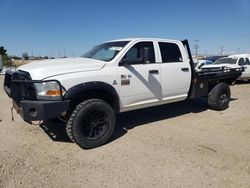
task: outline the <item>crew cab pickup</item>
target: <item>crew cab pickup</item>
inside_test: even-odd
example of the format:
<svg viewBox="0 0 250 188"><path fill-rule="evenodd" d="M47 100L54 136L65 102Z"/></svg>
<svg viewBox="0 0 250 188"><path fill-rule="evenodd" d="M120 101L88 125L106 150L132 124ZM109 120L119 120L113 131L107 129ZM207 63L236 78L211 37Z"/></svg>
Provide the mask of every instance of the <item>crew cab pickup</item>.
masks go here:
<svg viewBox="0 0 250 188"><path fill-rule="evenodd" d="M244 70L242 74L238 79L239 80L250 80L250 54L234 54L236 55L231 55L227 57L225 57L218 59L214 62L214 64L209 65L205 65L202 67L200 68L204 71L209 71L213 70L214 71L222 69L242 67L244 68Z"/></svg>
<svg viewBox="0 0 250 188"><path fill-rule="evenodd" d="M127 111L185 100L189 98L207 97L209 108L216 110L223 110L228 107L230 99L230 89L228 85L232 84L241 74L243 70L240 68L231 69L226 71L203 71L195 72L191 54L187 40L182 41L163 39L135 38L109 41L96 46L81 57L79 58L68 58L38 61L21 66L16 72L7 71L5 77L4 88L9 97L13 99L13 104L16 110L26 122L59 118L67 122L66 129L67 133L71 140L84 149L94 148L104 144L110 139L115 128L116 114Z"/></svg>

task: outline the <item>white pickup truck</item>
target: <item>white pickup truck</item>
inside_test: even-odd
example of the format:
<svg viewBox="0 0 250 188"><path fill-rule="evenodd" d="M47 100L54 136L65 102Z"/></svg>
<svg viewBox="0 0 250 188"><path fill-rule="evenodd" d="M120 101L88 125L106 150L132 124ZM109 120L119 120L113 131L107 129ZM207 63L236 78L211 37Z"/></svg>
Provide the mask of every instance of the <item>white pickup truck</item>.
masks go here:
<svg viewBox="0 0 250 188"><path fill-rule="evenodd" d="M213 70L214 71L222 69L227 69L227 68L231 69L232 68L243 67L244 69L241 76L237 79L240 80L250 80L250 54L234 54L236 55L231 55L227 57L225 57L218 59L212 64L202 66L201 69L204 71L209 71Z"/></svg>
<svg viewBox="0 0 250 188"><path fill-rule="evenodd" d="M187 40L182 41L163 39L137 38L135 39L126 39L109 41L95 47L80 58L71 58L47 60L35 62L21 66L17 72L7 71L5 77L4 88L6 92L13 101L13 105L16 110L26 122L59 118L67 122L66 130L70 139L85 149L97 147L107 142L110 138L115 128L116 114L127 111L185 100L188 98L207 97L210 109L223 110L227 108L230 100L230 89L228 85L232 84L242 73L241 68L218 72L208 71L195 72L193 65L191 54Z"/></svg>

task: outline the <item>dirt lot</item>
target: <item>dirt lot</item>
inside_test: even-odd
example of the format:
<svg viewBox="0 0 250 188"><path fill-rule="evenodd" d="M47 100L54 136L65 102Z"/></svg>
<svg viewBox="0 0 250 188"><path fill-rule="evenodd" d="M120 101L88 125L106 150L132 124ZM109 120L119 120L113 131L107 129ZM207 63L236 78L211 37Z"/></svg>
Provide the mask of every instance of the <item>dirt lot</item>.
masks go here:
<svg viewBox="0 0 250 188"><path fill-rule="evenodd" d="M44 123L39 126L32 126L23 122L19 116L14 113L15 122L11 122L11 102L0 87L0 187L132 187L235 187L250 187L250 84L240 84L232 87L232 99L229 110L219 112L208 110L204 101L200 100L190 101L173 104L126 113L119 116L117 130L111 142L99 148L90 150L83 150L69 141L64 130L65 126L61 123ZM0 76L0 85L4 84L2 75Z"/></svg>

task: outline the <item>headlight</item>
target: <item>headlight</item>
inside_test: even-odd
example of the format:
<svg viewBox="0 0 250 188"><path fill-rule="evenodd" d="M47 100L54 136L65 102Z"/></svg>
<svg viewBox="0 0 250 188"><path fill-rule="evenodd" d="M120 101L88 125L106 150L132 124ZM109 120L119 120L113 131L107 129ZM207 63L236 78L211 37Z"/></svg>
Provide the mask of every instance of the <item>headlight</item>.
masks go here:
<svg viewBox="0 0 250 188"><path fill-rule="evenodd" d="M55 81L48 81L50 82L35 83L35 85L37 92L38 97L50 97L57 98L64 94L65 92L65 91L63 88L61 91L59 83Z"/></svg>

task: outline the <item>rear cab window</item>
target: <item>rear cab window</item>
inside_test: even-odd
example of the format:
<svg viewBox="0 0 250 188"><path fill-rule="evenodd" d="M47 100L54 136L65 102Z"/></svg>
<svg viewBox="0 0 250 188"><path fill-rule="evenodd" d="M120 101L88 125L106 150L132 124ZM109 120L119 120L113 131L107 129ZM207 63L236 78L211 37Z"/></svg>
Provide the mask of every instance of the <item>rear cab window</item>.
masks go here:
<svg viewBox="0 0 250 188"><path fill-rule="evenodd" d="M181 52L177 44L173 43L165 42L158 42L161 54L162 59L162 63L180 62L183 62L183 58L181 54Z"/></svg>
<svg viewBox="0 0 250 188"><path fill-rule="evenodd" d="M249 65L250 65L250 61L249 58L246 58L246 64Z"/></svg>

